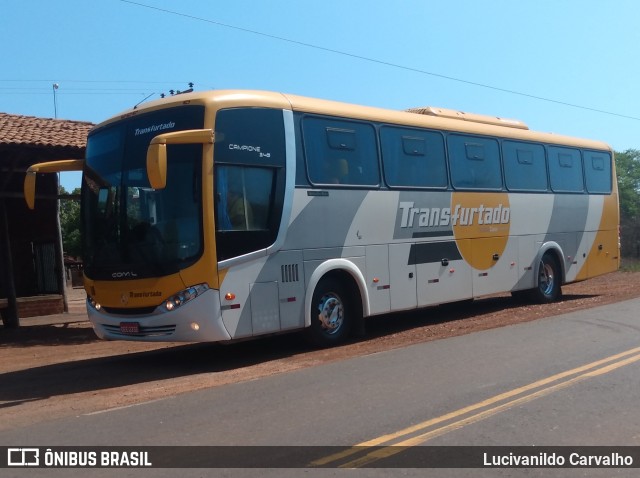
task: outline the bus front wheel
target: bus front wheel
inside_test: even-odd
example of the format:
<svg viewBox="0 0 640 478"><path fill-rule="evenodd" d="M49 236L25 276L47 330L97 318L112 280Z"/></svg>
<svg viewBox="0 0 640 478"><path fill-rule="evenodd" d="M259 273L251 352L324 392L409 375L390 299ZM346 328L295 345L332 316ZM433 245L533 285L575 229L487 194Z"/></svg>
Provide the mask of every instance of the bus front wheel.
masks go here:
<svg viewBox="0 0 640 478"><path fill-rule="evenodd" d="M341 281L331 277L324 277L318 284L313 295L311 310L311 325L305 331L308 340L317 346L324 347L334 346L346 340L354 322L354 315L357 309L353 305L349 290Z"/></svg>
<svg viewBox="0 0 640 478"><path fill-rule="evenodd" d="M548 303L553 302L560 298L561 294L561 280L560 269L556 260L551 253L546 253L541 257L538 269L537 286L532 292L534 301L541 303Z"/></svg>

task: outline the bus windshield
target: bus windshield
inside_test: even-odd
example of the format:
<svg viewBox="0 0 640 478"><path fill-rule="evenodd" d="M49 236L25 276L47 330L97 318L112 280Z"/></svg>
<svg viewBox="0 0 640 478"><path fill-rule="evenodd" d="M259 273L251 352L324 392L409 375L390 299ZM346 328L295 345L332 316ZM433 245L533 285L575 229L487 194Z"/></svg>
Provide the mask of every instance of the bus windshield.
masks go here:
<svg viewBox="0 0 640 478"><path fill-rule="evenodd" d="M200 128L203 123L203 107L187 106L139 116L100 129L88 136L86 166L83 178L82 193L85 272L93 280L129 279L160 276L174 273L196 261L203 252L202 228L202 145L170 145L166 189L154 190L149 185L146 172L146 153L149 142L157 134L179 130Z"/></svg>

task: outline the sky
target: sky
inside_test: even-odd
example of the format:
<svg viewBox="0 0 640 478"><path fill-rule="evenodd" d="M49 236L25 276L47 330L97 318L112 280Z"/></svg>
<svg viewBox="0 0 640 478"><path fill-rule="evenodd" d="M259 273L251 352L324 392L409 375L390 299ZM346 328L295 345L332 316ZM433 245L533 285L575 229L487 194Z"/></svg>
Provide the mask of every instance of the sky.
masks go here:
<svg viewBox="0 0 640 478"><path fill-rule="evenodd" d="M222 1L196 0L0 0L0 112L99 123L147 99L156 99L172 90L184 90L193 81L195 90L224 89L250 89L269 90L399 110L423 105L523 120L531 129L605 141L617 151L640 148L640 27L640 2L633 0L397 0L244 0ZM79 173L64 173L61 184L69 191L80 184Z"/></svg>

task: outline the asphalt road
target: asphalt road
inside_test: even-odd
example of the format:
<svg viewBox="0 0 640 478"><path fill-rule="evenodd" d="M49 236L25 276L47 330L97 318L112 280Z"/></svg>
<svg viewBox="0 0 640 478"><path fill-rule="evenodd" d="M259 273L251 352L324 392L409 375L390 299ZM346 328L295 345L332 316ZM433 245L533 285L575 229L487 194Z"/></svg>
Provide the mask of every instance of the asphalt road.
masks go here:
<svg viewBox="0 0 640 478"><path fill-rule="evenodd" d="M412 458L416 446L640 446L640 414L637 409L640 396L640 298L598 308L432 342L259 379L181 395L142 404L63 419L0 432L1 446L132 446L274 446L273 453L295 452L298 445L311 446L308 461L331 469L206 470L196 469L179 472L181 476L338 476L492 476L639 476L639 469L495 469L392 469L385 466L420 465ZM145 470L74 470L80 476L171 476L176 476L177 470L157 469ZM70 470L38 470L38 476L70 476ZM32 476L28 470L0 470L1 476ZM163 459L180 454L184 449L162 449ZM374 467L363 470L340 470L339 465L349 468ZM249 449L258 456L265 448ZM634 463L640 466L640 454Z"/></svg>

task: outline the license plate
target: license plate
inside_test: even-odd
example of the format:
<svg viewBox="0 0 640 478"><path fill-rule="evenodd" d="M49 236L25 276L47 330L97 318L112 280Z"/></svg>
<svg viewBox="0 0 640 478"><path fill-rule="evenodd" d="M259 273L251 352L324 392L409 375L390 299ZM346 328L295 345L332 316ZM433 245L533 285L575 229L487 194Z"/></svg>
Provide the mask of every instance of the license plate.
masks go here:
<svg viewBox="0 0 640 478"><path fill-rule="evenodd" d="M140 331L140 324L137 322L121 322L120 325L120 332L124 334L138 334Z"/></svg>

